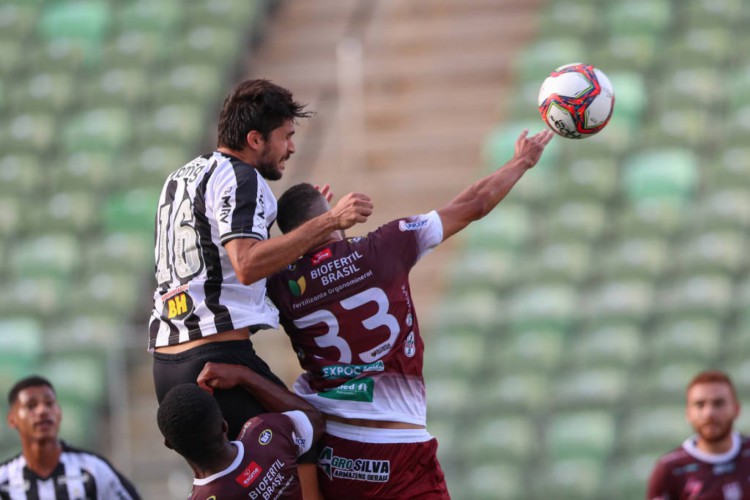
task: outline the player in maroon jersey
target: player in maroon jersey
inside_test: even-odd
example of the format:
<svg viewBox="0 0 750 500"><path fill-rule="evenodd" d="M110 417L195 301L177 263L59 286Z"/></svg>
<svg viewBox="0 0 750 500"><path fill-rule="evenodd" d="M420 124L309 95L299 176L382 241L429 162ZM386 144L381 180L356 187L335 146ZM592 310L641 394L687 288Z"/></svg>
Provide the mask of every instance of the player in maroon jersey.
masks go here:
<svg viewBox="0 0 750 500"><path fill-rule="evenodd" d="M165 445L182 455L194 471L195 477L190 498L203 500L208 498L303 499L297 468L297 457L308 451L321 434L325 424L321 414L302 399L244 366L208 362L200 374L196 384L181 384L169 390L157 412L158 425L165 439ZM264 413L248 420L235 441L229 441L227 435L228 426L222 415L218 403L211 395L215 389L224 390L235 387L246 389L265 408L275 413Z"/></svg>
<svg viewBox="0 0 750 500"><path fill-rule="evenodd" d="M319 446L319 480L325 498L432 499L450 498L436 454L437 442L426 430L426 399L422 370L424 349L407 275L418 259L446 239L490 212L505 196L526 171L536 164L553 135L549 130L527 138L526 130L516 142L514 157L503 167L468 187L443 208L426 214L392 221L364 237L347 239L342 231L333 232L327 242L305 254L285 270L268 279L268 294L280 311L280 319L306 372L295 382L294 390L326 415L326 433ZM327 197L309 184L300 184L287 190L279 200L278 223L283 233L328 210Z"/></svg>
<svg viewBox="0 0 750 500"><path fill-rule="evenodd" d="M660 458L652 472L648 485L647 500L676 500L680 499L701 500L731 500L750 499L750 439L733 430L733 424L739 413L740 407L733 384L725 373L718 371L706 371L697 375L688 385L686 397L686 415L696 434L688 439L678 448Z"/></svg>

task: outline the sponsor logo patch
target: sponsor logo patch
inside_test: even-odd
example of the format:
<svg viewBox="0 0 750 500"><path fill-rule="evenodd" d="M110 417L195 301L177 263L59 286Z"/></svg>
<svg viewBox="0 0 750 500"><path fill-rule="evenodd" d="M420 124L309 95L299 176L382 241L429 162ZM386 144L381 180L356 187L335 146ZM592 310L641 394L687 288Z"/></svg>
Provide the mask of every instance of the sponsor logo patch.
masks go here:
<svg viewBox="0 0 750 500"><path fill-rule="evenodd" d="M373 402L374 380L371 378L361 378L348 383L342 384L332 389L317 394L321 397L337 400L344 400L366 402Z"/></svg>
<svg viewBox="0 0 750 500"><path fill-rule="evenodd" d="M385 370L383 361L375 361L377 362L360 365L332 365L322 367L322 374L325 379L347 378L350 379L358 376L365 372L370 372L372 371L381 372Z"/></svg>
<svg viewBox="0 0 750 500"><path fill-rule="evenodd" d="M414 332L410 332L405 341L404 346L404 352L407 357L413 357L416 353L416 349L415 336Z"/></svg>
<svg viewBox="0 0 750 500"><path fill-rule="evenodd" d="M338 478L369 482L382 483L389 481L391 465L389 460L377 460L361 458L351 458L336 456L332 447L326 447L321 452L318 458L318 465L323 471L329 479Z"/></svg>
<svg viewBox="0 0 750 500"><path fill-rule="evenodd" d="M255 461L252 461L245 470L236 477L235 480L237 483L246 488L250 486L261 474L263 470Z"/></svg>
<svg viewBox="0 0 750 500"><path fill-rule="evenodd" d="M428 219L419 219L421 220L410 221L408 222L404 220L399 221L399 228L402 232L405 231L411 231L420 229L428 224Z"/></svg>
<svg viewBox="0 0 750 500"><path fill-rule="evenodd" d="M330 248L326 248L320 251L313 255L311 263L313 265L317 265L326 260L330 259L332 256L332 252Z"/></svg>
<svg viewBox="0 0 750 500"><path fill-rule="evenodd" d="M180 320L186 318L189 314L193 312L194 306L194 302L188 293L184 291L172 295L167 298L162 298L163 308L162 315L170 320L178 319Z"/></svg>
<svg viewBox="0 0 750 500"><path fill-rule="evenodd" d="M293 280L288 280L288 285L291 292L296 298L304 294L306 287L306 281L304 276L295 281Z"/></svg>
<svg viewBox="0 0 750 500"><path fill-rule="evenodd" d="M264 429L259 436L258 440L261 445L266 445L271 442L272 438L272 431L269 429Z"/></svg>

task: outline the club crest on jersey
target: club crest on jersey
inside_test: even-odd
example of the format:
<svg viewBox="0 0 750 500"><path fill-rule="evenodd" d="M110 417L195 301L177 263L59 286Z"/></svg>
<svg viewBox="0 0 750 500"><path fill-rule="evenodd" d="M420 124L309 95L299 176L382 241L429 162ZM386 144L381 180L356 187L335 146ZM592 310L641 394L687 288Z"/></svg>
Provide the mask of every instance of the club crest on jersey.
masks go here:
<svg viewBox="0 0 750 500"><path fill-rule="evenodd" d="M260 434L258 440L259 444L264 445L266 445L270 443L272 439L272 431L269 429L264 429Z"/></svg>
<svg viewBox="0 0 750 500"><path fill-rule="evenodd" d="M412 330L405 340L404 347L404 352L407 357L412 358L416 353L415 333Z"/></svg>
<svg viewBox="0 0 750 500"><path fill-rule="evenodd" d="M420 220L408 221L403 220L399 221L399 228L402 232L405 231L410 231L417 230L423 227L428 224L428 219L418 219Z"/></svg>
<svg viewBox="0 0 750 500"><path fill-rule="evenodd" d="M333 254L330 248L326 248L313 255L311 261L312 265L317 265L326 260L331 258Z"/></svg>
<svg viewBox="0 0 750 500"><path fill-rule="evenodd" d="M306 281L304 276L296 280L289 280L288 285L291 292L296 298L304 294L306 287Z"/></svg>
<svg viewBox="0 0 750 500"><path fill-rule="evenodd" d="M190 295L186 292L187 286L185 285L177 288L169 292L162 297L163 310L162 315L170 320L178 319L179 320L183 319L189 315L194 310L194 303Z"/></svg>
<svg viewBox="0 0 750 500"><path fill-rule="evenodd" d="M263 469L254 461L252 461L245 470L236 477L235 480L237 483L246 488L250 486L262 473Z"/></svg>

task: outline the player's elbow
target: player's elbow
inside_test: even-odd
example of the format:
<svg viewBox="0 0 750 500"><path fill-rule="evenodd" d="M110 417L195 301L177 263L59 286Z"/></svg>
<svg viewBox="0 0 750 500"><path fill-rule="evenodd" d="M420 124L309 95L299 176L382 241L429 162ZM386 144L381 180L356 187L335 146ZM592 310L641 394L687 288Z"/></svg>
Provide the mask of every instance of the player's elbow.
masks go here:
<svg viewBox="0 0 750 500"><path fill-rule="evenodd" d="M258 281L263 278L251 269L239 268L240 269L235 269L235 273L239 282L243 285L250 285Z"/></svg>

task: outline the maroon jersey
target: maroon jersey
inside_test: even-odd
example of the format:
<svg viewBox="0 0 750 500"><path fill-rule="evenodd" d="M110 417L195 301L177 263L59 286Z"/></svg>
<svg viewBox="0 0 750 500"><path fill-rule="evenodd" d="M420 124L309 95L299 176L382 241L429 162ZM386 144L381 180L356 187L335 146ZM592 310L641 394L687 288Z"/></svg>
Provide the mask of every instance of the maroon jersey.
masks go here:
<svg viewBox="0 0 750 500"><path fill-rule="evenodd" d="M305 373L295 383L294 390L323 412L349 418L363 418L398 421L424 425L426 418L425 388L422 375L423 345L410 291L408 274L419 258L442 241L442 225L438 213L432 213L390 222L364 237L334 242L312 251L268 280L268 294L279 309L281 322L297 353Z"/></svg>
<svg viewBox="0 0 750 500"><path fill-rule="evenodd" d="M190 499L195 500L222 499L238 499L243 498L268 500L287 499L301 499L302 495L297 470L297 456L310 449L312 437L312 427L305 414L299 411L263 414L248 420L236 441L232 441L239 451L233 463L225 470L203 479L194 479L193 487Z"/></svg>
<svg viewBox="0 0 750 500"><path fill-rule="evenodd" d="M695 438L688 439L676 450L660 458L653 471L648 485L647 500L733 500L750 499L750 438L734 434L732 449L726 453L718 455L705 453L696 447Z"/></svg>

